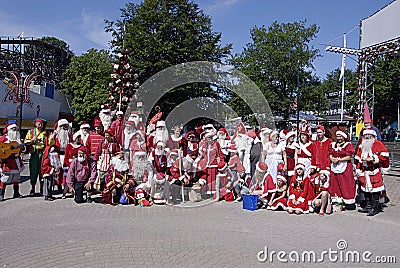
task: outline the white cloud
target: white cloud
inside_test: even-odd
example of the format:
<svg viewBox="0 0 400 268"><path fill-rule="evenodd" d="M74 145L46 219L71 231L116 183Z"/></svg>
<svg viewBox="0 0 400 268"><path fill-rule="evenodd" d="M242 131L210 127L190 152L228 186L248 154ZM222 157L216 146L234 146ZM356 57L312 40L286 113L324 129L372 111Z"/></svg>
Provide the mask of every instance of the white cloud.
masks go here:
<svg viewBox="0 0 400 268"><path fill-rule="evenodd" d="M110 33L106 33L104 28L106 25L103 18L99 15L95 13L86 12L84 8L81 15L82 17L82 30L86 38L90 40L92 42L99 46L99 48L108 49L109 47L108 42L109 42L111 38L111 34Z"/></svg>
<svg viewBox="0 0 400 268"><path fill-rule="evenodd" d="M209 5L204 8L206 12L212 14L218 11L221 11L221 9L226 8L230 6L232 6L236 4L242 0L218 0L213 3L214 4Z"/></svg>

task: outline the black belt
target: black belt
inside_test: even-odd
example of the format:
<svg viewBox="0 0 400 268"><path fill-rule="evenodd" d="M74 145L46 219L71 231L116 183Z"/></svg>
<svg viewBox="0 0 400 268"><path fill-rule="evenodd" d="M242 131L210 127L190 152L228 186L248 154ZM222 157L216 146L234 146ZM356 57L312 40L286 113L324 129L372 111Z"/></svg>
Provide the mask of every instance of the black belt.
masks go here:
<svg viewBox="0 0 400 268"><path fill-rule="evenodd" d="M294 155L287 155L287 158L294 158Z"/></svg>
<svg viewBox="0 0 400 268"><path fill-rule="evenodd" d="M382 166L380 165L375 165L373 166L363 166L363 170L366 171L374 171L374 170L379 168Z"/></svg>

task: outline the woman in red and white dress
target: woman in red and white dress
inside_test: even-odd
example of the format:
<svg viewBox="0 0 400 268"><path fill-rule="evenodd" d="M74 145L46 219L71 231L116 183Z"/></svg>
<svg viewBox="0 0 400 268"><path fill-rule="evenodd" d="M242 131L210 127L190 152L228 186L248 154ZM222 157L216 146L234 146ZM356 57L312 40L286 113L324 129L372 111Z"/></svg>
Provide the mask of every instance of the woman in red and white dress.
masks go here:
<svg viewBox="0 0 400 268"><path fill-rule="evenodd" d="M353 167L351 162L351 158L354 153L354 148L351 143L346 141L348 136L342 131L336 131L336 142L332 142L329 150L329 154L331 162L331 176L330 181L329 192L332 197L336 196L343 199L343 201L347 210L352 210L356 209L355 204L356 188L353 171Z"/></svg>
<svg viewBox="0 0 400 268"><path fill-rule="evenodd" d="M312 142L310 142L310 138L309 133L305 131L301 131L300 134L300 140L298 144L296 144L297 148L298 148L296 153L296 164L301 163L305 166L305 175L308 176L310 171L311 161L313 149Z"/></svg>
<svg viewBox="0 0 400 268"><path fill-rule="evenodd" d="M267 208L269 210L277 210L281 208L286 211L287 205L287 179L282 175L278 175L277 178L277 182L275 191L272 195Z"/></svg>
<svg viewBox="0 0 400 268"><path fill-rule="evenodd" d="M289 178L293 176L295 173L295 165L296 149L295 142L296 132L292 131L290 131L290 132L286 134L286 145L285 150L283 154L284 161L285 167L284 165L284 170Z"/></svg>
<svg viewBox="0 0 400 268"><path fill-rule="evenodd" d="M309 182L309 177L305 173L305 167L303 163L298 163L295 168L296 169L296 173L291 180L291 183L289 187L289 194L287 210L290 215L294 213L299 214L305 213L305 214L309 212L308 201Z"/></svg>

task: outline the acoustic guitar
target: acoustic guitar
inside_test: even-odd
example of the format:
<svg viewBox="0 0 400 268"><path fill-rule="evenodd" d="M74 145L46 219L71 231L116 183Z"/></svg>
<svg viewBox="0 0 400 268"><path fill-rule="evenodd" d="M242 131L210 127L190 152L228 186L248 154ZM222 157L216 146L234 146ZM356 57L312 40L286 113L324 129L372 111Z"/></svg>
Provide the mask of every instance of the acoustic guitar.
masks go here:
<svg viewBox="0 0 400 268"><path fill-rule="evenodd" d="M0 157L1 159L5 159L9 157L10 155L14 154L18 154L21 148L25 146L28 146L32 144L32 142L24 143L19 144L18 142L14 141L9 143L0 142Z"/></svg>

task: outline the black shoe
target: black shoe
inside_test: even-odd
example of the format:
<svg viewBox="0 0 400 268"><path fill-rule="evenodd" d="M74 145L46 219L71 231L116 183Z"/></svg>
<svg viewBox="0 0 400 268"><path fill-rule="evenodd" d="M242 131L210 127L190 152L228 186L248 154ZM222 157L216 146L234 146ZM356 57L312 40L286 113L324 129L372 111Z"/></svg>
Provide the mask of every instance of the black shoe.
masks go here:
<svg viewBox="0 0 400 268"><path fill-rule="evenodd" d="M45 199L47 201L52 201L55 199L51 196L45 196L44 200Z"/></svg>
<svg viewBox="0 0 400 268"><path fill-rule="evenodd" d="M355 210L356 209L356 205L354 204L345 204L345 210Z"/></svg>
<svg viewBox="0 0 400 268"><path fill-rule="evenodd" d="M21 194L18 192L17 192L13 194L13 198L22 198Z"/></svg>
<svg viewBox="0 0 400 268"><path fill-rule="evenodd" d="M367 216L373 216L379 213L379 210L376 208L371 208L373 209L369 210Z"/></svg>
<svg viewBox="0 0 400 268"><path fill-rule="evenodd" d="M87 203L92 203L93 201L91 197L89 196L88 195L86 202Z"/></svg>
<svg viewBox="0 0 400 268"><path fill-rule="evenodd" d="M29 196L33 197L34 195L35 197L36 192L35 194L35 190L36 189L32 188L29 194Z"/></svg>
<svg viewBox="0 0 400 268"><path fill-rule="evenodd" d="M363 208L358 209L358 212L363 213L368 213L371 209L371 207L366 206Z"/></svg>

